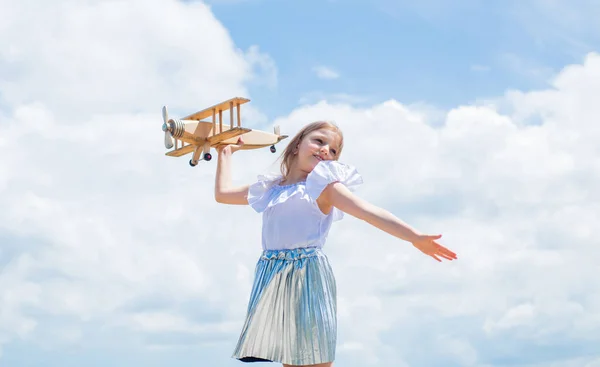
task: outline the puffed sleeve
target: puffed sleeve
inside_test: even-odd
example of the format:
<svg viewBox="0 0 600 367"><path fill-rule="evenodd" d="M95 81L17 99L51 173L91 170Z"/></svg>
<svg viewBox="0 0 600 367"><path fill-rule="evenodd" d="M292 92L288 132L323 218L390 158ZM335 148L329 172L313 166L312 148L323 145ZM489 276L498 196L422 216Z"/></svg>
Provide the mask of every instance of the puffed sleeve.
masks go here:
<svg viewBox="0 0 600 367"><path fill-rule="evenodd" d="M271 200L270 196L271 189L280 177L281 176L259 175L257 181L249 186L248 195L247 197L249 205L258 213L263 212L268 206Z"/></svg>
<svg viewBox="0 0 600 367"><path fill-rule="evenodd" d="M318 200L317 199L328 185L335 182L339 182L345 185L349 190L354 191L357 187L363 183L362 177L358 172L355 167L336 161L322 161L317 164L311 173L307 176L306 185L306 193L314 200ZM333 220L339 220L343 218L343 212L336 208L333 208Z"/></svg>

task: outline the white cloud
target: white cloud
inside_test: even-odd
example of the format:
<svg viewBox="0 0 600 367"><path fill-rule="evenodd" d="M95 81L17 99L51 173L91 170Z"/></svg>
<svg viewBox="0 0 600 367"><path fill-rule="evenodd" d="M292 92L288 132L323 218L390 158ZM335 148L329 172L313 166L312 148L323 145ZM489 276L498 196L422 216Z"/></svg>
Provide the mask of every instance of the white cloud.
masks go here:
<svg viewBox="0 0 600 367"><path fill-rule="evenodd" d="M129 113L133 111L148 111L150 107L168 103L177 108L189 108L202 102L227 98L233 93L245 94L244 80L251 77L252 64L235 50L227 32L203 3L183 3L176 1L158 1L149 7L147 2L136 0L124 2L79 2L63 0L60 7L39 1L33 7L31 2L3 2L7 19L0 39L6 47L1 52L2 81L0 86L5 103L11 107L42 100L59 117L69 115L78 121L99 113ZM30 27L22 22L23 15L40 27ZM249 51L250 59L261 60L254 48Z"/></svg>
<svg viewBox="0 0 600 367"><path fill-rule="evenodd" d="M443 126L431 126L424 115L416 113L394 101L364 109L322 103L302 109L276 122L292 130L316 118L334 119L343 127L348 140L343 160L356 164L367 180L361 195L387 208L425 231L444 233L443 242L459 252L459 262L447 265L431 264L400 242L350 219L339 225L330 238L329 249L340 280L342 335L342 345L364 345L366 355L380 353L386 346L400 351L388 360L380 359L378 364L390 364L398 358L406 357L415 365L433 365L445 353L440 346L427 361L409 352L418 346L415 340L430 340L449 332L468 353L447 357L458 365L493 365L493 344L505 349L515 337L532 350L545 344L567 349L574 340L589 347L598 340L590 332L599 325L600 305L592 295L600 290L600 282L593 280L594 258L600 255L592 230L600 225L597 218L600 178L598 166L600 131L594 127L599 106L592 100L599 90L600 56L591 53L583 65L569 66L552 80L553 89L530 92L509 92L497 106L461 106L448 113ZM528 122L534 113L543 121L531 126ZM351 349L342 349L340 359L352 354ZM565 362L578 354L565 352ZM500 106L508 112L499 114Z"/></svg>
<svg viewBox="0 0 600 367"><path fill-rule="evenodd" d="M245 59L253 66L257 67L256 74L252 79L252 81L258 81L259 84L263 83L267 85L268 87L273 88L277 85L277 68L275 63L269 55L261 53L258 46L252 46L245 55Z"/></svg>
<svg viewBox="0 0 600 367"><path fill-rule="evenodd" d="M0 204L2 208L0 234L9 241L0 255L0 311L0 342L7 343L17 337L37 342L55 326L53 320L60 318L69 339L77 338L80 321L117 323L127 318L145 310L144 304L161 304L170 312L182 312L179 306L184 299L206 310L217 307L224 316L229 312L223 299L236 300L230 311L243 309L245 286L250 280L244 259L253 249L249 247L232 254L215 244L232 238L227 234L237 219L250 230L238 233L239 244L256 234L257 218L241 221L244 211L219 207L206 211L206 203L213 202L210 188L215 162L190 170L185 158L177 160L163 155L160 106L168 103L172 115L181 115L236 95L247 95L246 82L277 83L273 63L254 46L245 53L237 52L225 30L203 4L168 1L153 3L134 1L112 3L64 1L58 5L2 2L3 14L7 15L0 41L10 47L0 49L0 81L2 113L0 148L3 158L0 164ZM248 123L265 119L250 106L245 118ZM216 271L225 260L231 268L229 281ZM192 310L183 312L197 322L205 317ZM213 224L215 214L227 220ZM23 18L37 22L35 29Z"/></svg>
<svg viewBox="0 0 600 367"><path fill-rule="evenodd" d="M202 3L87 2L65 2L62 7L1 2L7 22L1 23L0 41L9 46L0 50L0 87L3 92L0 133L0 239L0 344L18 340L54 349L98 343L110 354L109 345L166 347L179 345L210 349L216 365L226 361L241 325L260 242L260 218L248 208L218 206L212 198L215 160L190 169L185 158L164 157L159 106L169 103L173 116L246 92L246 82L274 82L275 64L255 48L240 53L224 30ZM388 209L424 231L444 233L443 242L459 253L459 262L438 265L403 243L349 217L334 227L326 248L338 278L340 301L339 365L383 365L406 366L432 365L491 366L508 351L531 361L514 365L595 366L600 357L592 350L586 360L566 348L575 341L580 349L598 344L600 284L594 270L598 251L593 229L598 228L600 133L594 122L600 108L595 99L599 92L600 57L592 53L582 65L569 66L553 79L552 89L530 92L514 91L484 106L458 106L433 125L431 110L390 101L361 108L344 103L306 105L275 121L285 134L293 134L301 125L316 119L335 119L345 130L346 146L342 159L357 166L366 180L358 194ZM272 165L275 156L265 150L239 153L234 160L235 182L247 182ZM537 359L532 354L546 345L567 350L552 361ZM265 121L258 111L252 111L247 124ZM36 32L19 14L38 24L44 32ZM542 123L529 124L533 115Z"/></svg>
<svg viewBox="0 0 600 367"><path fill-rule="evenodd" d="M338 72L331 68L326 66L317 66L313 68L313 70L320 79L338 79L340 76Z"/></svg>

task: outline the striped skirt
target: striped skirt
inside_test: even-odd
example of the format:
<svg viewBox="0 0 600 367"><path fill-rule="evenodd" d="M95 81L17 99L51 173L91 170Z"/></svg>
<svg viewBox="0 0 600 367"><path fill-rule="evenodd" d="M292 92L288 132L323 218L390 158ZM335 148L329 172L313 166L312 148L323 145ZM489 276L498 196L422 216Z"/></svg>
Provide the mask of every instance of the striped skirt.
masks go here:
<svg viewBox="0 0 600 367"><path fill-rule="evenodd" d="M247 311L246 319L232 358L247 362L276 362L293 365L306 365L330 362L334 361L337 335L337 319L336 282L326 255L319 248L300 248L291 250L265 250L256 265L255 276Z"/></svg>

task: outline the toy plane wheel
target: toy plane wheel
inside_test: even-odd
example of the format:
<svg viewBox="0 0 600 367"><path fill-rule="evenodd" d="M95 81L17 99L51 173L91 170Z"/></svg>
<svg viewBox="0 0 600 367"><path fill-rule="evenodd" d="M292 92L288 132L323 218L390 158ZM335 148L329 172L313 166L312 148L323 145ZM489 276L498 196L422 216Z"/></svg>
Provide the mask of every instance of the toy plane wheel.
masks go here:
<svg viewBox="0 0 600 367"><path fill-rule="evenodd" d="M204 160L209 161L212 159L212 155L209 153L205 153L204 156Z"/></svg>
<svg viewBox="0 0 600 367"><path fill-rule="evenodd" d="M277 152L276 151L276 149L274 145L273 144L270 148L270 151L273 153Z"/></svg>
<svg viewBox="0 0 600 367"><path fill-rule="evenodd" d="M190 159L189 163L191 167L195 167L197 164L197 162L195 163L194 164L193 159Z"/></svg>

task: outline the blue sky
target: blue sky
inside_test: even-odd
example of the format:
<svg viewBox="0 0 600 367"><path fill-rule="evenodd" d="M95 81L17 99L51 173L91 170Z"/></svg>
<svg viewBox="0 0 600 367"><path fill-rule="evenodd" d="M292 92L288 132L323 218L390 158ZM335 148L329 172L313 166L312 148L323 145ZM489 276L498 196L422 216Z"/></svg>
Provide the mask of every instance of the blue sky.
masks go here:
<svg viewBox="0 0 600 367"><path fill-rule="evenodd" d="M0 25L0 55L0 157L0 194L0 366L242 366L229 357L241 328L260 242L260 217L248 208L218 205L212 196L215 160L190 168L187 158L165 157L160 109L166 103L173 116L184 115L236 95L252 99L242 118L246 126L270 129L276 123L290 136L311 119L335 119L345 131L344 161L357 167L365 182L357 194L426 232L443 232L443 242L459 254L459 261L437 265L404 243L348 215L332 229L326 249L336 272L339 294L338 366L599 367L600 283L597 276L598 240L599 157L600 33L597 29L600 5L594 1L404 1L333 1L213 0L207 8L200 2L126 0L121 2L67 0L19 2L0 0L0 11L6 18ZM235 154L234 182L253 183L258 175L272 170L277 157L265 150Z"/></svg>
<svg viewBox="0 0 600 367"><path fill-rule="evenodd" d="M593 48L588 45L576 47L544 30L548 27L557 30L553 19L531 19L543 11L531 5L510 1L464 1L450 6L438 1L428 1L419 6L406 1L321 1L313 0L298 2L264 0L260 1L216 1L210 3L215 14L231 34L238 47L244 49L256 44L276 61L278 72L278 87L274 89L256 88L252 90L261 95L260 107L277 115L293 108L303 97L312 92L327 94L341 93L366 98L369 103L394 98L408 104L425 102L444 109L481 98L500 96L508 89L535 89L548 86L548 78L566 64L577 62ZM311 68L325 64L340 74L338 79L319 79ZM519 15L531 14L531 18L521 19ZM587 42L589 33L580 37ZM566 37L573 27L567 27Z"/></svg>

